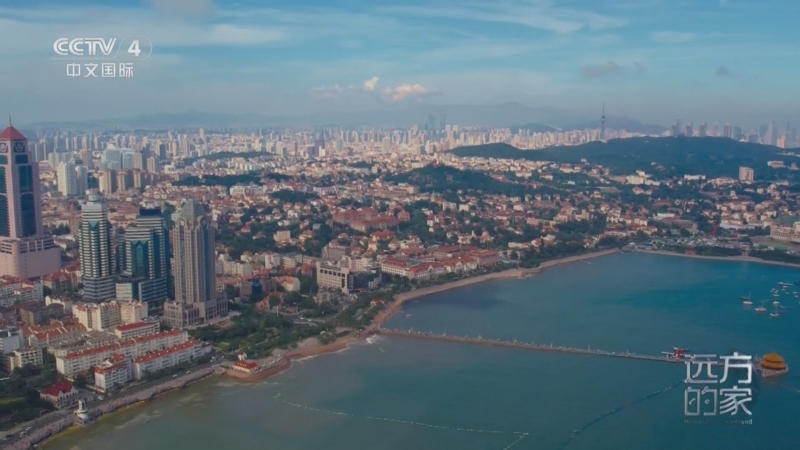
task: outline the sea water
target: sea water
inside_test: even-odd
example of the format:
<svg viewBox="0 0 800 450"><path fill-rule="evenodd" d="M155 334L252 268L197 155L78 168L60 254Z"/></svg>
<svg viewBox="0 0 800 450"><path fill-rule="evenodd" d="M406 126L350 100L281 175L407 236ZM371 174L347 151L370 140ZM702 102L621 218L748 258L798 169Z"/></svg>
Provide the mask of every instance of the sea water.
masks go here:
<svg viewBox="0 0 800 450"><path fill-rule="evenodd" d="M385 325L389 328L518 341L657 355L678 346L696 353L728 355L735 351L747 354L779 353L795 371L781 378L760 383L756 400L749 404L753 416L736 415L752 424L689 423L684 413L686 367L678 364L480 346L385 336L355 345L346 351L294 363L290 370L256 385L243 385L218 377L103 419L86 429L56 438L46 448L70 450L189 448L193 449L250 448L328 450L348 449L625 450L800 449L800 375L800 305L791 288L779 298L787 309L776 319L743 306L740 297L751 293L755 304L773 310L770 290L780 281L800 281L800 270L786 267L641 254L619 254L549 269L533 278L489 282L437 294L410 303Z"/></svg>

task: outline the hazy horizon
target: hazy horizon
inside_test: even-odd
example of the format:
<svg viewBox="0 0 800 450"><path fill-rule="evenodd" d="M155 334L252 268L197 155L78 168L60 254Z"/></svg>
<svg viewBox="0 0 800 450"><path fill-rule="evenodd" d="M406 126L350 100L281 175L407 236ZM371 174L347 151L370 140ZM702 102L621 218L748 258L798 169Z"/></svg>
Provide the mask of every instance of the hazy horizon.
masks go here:
<svg viewBox="0 0 800 450"><path fill-rule="evenodd" d="M668 126L680 117L682 123L729 123L753 127L773 120L781 126L800 119L796 106L800 97L792 78L800 53L793 44L792 9L800 13L800 5L786 1L703 0L694 2L616 0L599 5L585 0L523 0L469 1L453 6L443 1L402 0L390 3L310 0L302 5L282 0L272 2L215 0L77 0L68 5L32 0L16 7L0 6L0 55L3 59L0 110L12 113L15 123L81 121L191 112L262 115L276 117L348 114L448 105L494 105L517 102L535 109L550 108L577 122L599 117L603 101L608 115ZM122 39L126 35L144 35L154 43L151 58L135 63L133 78L68 78L64 61L51 61L56 38L94 37Z"/></svg>

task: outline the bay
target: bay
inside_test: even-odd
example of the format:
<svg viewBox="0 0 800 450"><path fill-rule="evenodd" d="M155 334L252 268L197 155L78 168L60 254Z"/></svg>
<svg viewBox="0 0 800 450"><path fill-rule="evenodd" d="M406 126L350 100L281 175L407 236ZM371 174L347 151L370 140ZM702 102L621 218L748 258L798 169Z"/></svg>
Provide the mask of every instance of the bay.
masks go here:
<svg viewBox="0 0 800 450"><path fill-rule="evenodd" d="M752 409L752 425L686 424L684 412L685 367L675 364L487 347L394 337L380 337L338 353L296 362L290 370L257 385L244 385L217 377L100 420L92 426L57 437L45 447L56 450L168 448L216 449L228 446L293 450L396 449L451 449L638 450L800 448L800 430L795 419L800 412L800 378L795 370L783 378L761 382ZM791 367L800 363L800 303L790 294L780 297L787 313L775 319L744 307L739 297L751 292L757 307L763 299L772 311L771 289L780 281L800 281L800 271L794 268L747 263L704 260L644 254L619 254L552 268L532 278L489 282L444 292L406 304L403 311L385 325L389 328L523 341L657 355L674 347L689 348L692 353L731 354L734 350L747 354L780 353Z"/></svg>

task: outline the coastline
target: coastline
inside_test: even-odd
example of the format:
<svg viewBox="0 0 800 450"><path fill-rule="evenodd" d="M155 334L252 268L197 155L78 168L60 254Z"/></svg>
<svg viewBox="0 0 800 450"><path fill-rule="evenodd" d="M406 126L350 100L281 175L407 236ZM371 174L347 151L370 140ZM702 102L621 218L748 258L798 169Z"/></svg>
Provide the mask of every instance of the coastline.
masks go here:
<svg viewBox="0 0 800 450"><path fill-rule="evenodd" d="M632 252L658 255L662 255L687 258L720 261L746 262L760 264L798 268L800 268L800 264L796 264L785 262L775 261L771 261L753 257L737 256L715 256L693 255L662 250L655 250L633 249Z"/></svg>
<svg viewBox="0 0 800 450"><path fill-rule="evenodd" d="M152 399L163 394L184 388L190 384L213 375L216 368L212 366L199 370L162 384L154 386L146 390L133 393L120 398L116 398L90 410L90 415L94 420L85 426L89 426L100 418L118 411ZM71 429L82 426L75 423L74 415L70 414L62 418L32 431L29 435L3 448L10 450L28 450L42 445L59 434Z"/></svg>
<svg viewBox="0 0 800 450"><path fill-rule="evenodd" d="M525 277L540 273L549 268L618 253L621 251L617 248L546 261L535 268L522 269L518 268L466 278L443 284L415 290L397 295L393 303L378 315L368 329L370 332L381 326L401 309L404 303L429 295L488 281Z"/></svg>
<svg viewBox="0 0 800 450"><path fill-rule="evenodd" d="M283 362L277 365L263 370L254 374L247 374L239 372L226 368L224 375L234 380L247 383L252 383L262 381L270 377L278 374L290 368L293 361L324 354L333 353L346 349L351 344L366 338L366 334L360 337L348 336L329 344L322 344L311 346L307 348L285 353Z"/></svg>
<svg viewBox="0 0 800 450"><path fill-rule="evenodd" d="M473 277L466 278L397 295L392 303L378 314L368 328L357 337L349 336L329 344L316 344L305 349L287 352L284 356L284 362L278 365L250 375L227 369L224 375L236 381L250 383L262 381L291 368L292 361L314 356L336 352L346 349L349 345L366 339L378 328L400 310L405 302L433 294L488 281L518 278L540 273L546 269L562 265L619 253L619 249L615 248L568 257L543 262L539 267L526 269L515 268Z"/></svg>

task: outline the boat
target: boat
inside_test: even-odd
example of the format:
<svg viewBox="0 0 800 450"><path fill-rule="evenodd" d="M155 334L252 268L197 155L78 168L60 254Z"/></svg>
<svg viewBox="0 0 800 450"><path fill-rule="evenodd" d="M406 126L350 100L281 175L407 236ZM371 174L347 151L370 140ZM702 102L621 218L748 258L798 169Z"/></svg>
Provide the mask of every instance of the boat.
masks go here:
<svg viewBox="0 0 800 450"><path fill-rule="evenodd" d="M770 313L770 316L773 317L777 317L780 315L777 313Z"/></svg>
<svg viewBox="0 0 800 450"><path fill-rule="evenodd" d="M755 308L755 311L758 313L764 313L768 310L764 307L764 303L762 301L762 305L759 307Z"/></svg>
<svg viewBox="0 0 800 450"><path fill-rule="evenodd" d="M744 296L740 297L742 301L747 302L751 300L751 293L747 295L749 296Z"/></svg>
<svg viewBox="0 0 800 450"><path fill-rule="evenodd" d="M749 300L745 300L743 303L743 305L748 306L752 306L753 302Z"/></svg>
<svg viewBox="0 0 800 450"><path fill-rule="evenodd" d="M774 301L773 304L775 306L779 306L780 304L780 302L778 301Z"/></svg>
<svg viewBox="0 0 800 450"><path fill-rule="evenodd" d="M786 282L778 282L778 285L786 287L791 286L792 286L792 283ZM797 282L793 283L796 284L797 284Z"/></svg>

